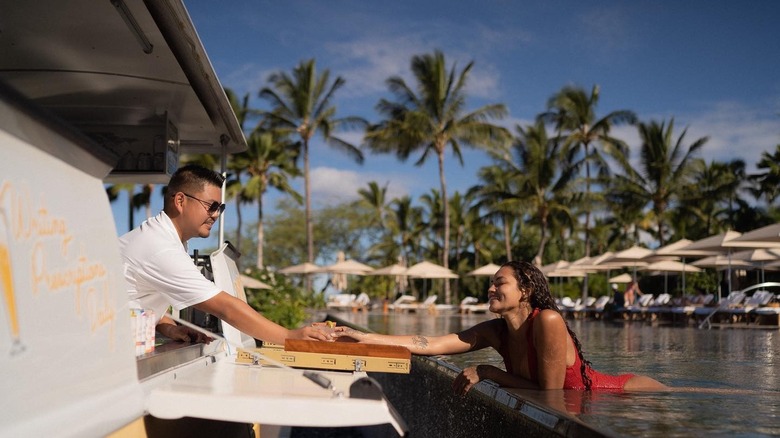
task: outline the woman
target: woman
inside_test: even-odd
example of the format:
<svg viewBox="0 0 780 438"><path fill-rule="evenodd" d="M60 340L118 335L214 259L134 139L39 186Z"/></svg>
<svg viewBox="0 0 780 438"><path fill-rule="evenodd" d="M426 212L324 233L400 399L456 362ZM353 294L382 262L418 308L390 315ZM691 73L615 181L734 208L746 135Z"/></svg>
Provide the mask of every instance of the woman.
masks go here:
<svg viewBox="0 0 780 438"><path fill-rule="evenodd" d="M504 387L536 389L625 390L659 390L667 387L648 377L630 374L612 376L596 372L584 358L580 343L560 313L550 293L547 281L541 271L527 262L512 261L505 264L497 271L488 290L489 310L501 317L481 323L457 334L428 337L420 335L383 335L359 332L347 327L337 327L334 336L347 337L365 343L401 345L409 348L412 353L424 355L455 354L492 347L502 356L507 371L491 365L480 365L464 369L453 382L453 390L459 394L465 394L479 381L489 379Z"/></svg>
<svg viewBox="0 0 780 438"><path fill-rule="evenodd" d="M626 290L624 294L624 300L626 305L630 306L634 305L638 296L644 295L639 288L639 286L635 279L627 285Z"/></svg>

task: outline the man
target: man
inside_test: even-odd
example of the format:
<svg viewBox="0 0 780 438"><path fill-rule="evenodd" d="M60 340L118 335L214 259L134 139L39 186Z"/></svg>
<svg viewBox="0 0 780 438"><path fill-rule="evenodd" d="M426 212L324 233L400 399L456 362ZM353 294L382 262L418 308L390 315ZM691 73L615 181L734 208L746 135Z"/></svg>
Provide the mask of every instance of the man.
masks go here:
<svg viewBox="0 0 780 438"><path fill-rule="evenodd" d="M120 251L125 267L125 277L130 286L129 297L134 306L153 310L157 319L157 331L168 338L185 341L207 342L211 340L197 331L176 324L173 320L165 315L169 306L179 310L190 306L215 316L254 338L283 345L285 338L321 340L329 340L329 336L317 327L306 327L290 330L276 324L262 316L243 301L220 289L202 275L188 254L187 241L194 237L208 237L212 227L225 207L221 200L221 189L224 179L220 174L199 166L191 165L180 168L172 177L164 196L164 209L158 215L147 220L138 227L120 238Z"/></svg>

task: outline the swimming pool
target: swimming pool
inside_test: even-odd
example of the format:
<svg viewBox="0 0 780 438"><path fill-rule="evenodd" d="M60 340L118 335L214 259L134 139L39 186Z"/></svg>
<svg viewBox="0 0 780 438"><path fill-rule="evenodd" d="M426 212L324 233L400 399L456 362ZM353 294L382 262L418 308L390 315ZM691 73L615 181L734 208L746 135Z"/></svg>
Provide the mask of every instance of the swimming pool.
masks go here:
<svg viewBox="0 0 780 438"><path fill-rule="evenodd" d="M581 420L610 435L623 436L780 436L780 330L731 329L707 330L657 325L641 322L568 321L582 342L585 356L597 370L609 373L629 372L648 375L671 386L705 388L708 392L631 393L590 393L566 391L560 406ZM458 331L491 317L487 315L436 315L360 313L342 316L356 324L378 332L400 334L419 333L433 335ZM448 361L460 367L486 363L502 366L500 357L491 348L481 351L446 357Z"/></svg>

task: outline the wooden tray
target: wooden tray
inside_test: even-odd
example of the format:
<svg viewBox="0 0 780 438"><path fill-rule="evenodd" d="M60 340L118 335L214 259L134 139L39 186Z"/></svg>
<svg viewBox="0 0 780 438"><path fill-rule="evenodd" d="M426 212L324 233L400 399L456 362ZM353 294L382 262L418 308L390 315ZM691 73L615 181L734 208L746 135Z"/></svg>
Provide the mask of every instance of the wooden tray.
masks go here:
<svg viewBox="0 0 780 438"><path fill-rule="evenodd" d="M409 374L411 354L409 350L404 347L372 344L363 344L348 342L331 342L296 340L287 339L283 347L277 344L264 344L262 348L251 349L272 360L291 367L333 370L399 373ZM248 349L239 349L237 355L236 362L243 363L254 363L254 358ZM258 363L265 364L273 363L261 359Z"/></svg>

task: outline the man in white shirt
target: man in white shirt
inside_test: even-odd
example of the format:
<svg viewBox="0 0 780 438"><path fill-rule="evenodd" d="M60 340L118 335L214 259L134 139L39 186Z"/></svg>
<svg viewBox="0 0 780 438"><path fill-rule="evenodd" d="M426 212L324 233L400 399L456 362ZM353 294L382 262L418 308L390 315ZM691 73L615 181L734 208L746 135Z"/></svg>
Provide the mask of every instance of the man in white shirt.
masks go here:
<svg viewBox="0 0 780 438"><path fill-rule="evenodd" d="M157 320L157 332L174 340L205 342L211 340L198 332L177 324L165 315L169 305L178 310L190 306L213 315L254 338L283 345L285 338L321 340L329 340L329 335L315 327L305 327L289 330L265 318L241 300L220 289L202 275L188 254L187 241L194 237L208 237L213 225L226 206L221 203L221 189L224 179L221 175L203 167L191 165L180 168L171 178L164 196L164 209L160 214L147 220L138 227L120 238L120 251L125 267L125 277L130 286L129 298L136 306L153 310Z"/></svg>

